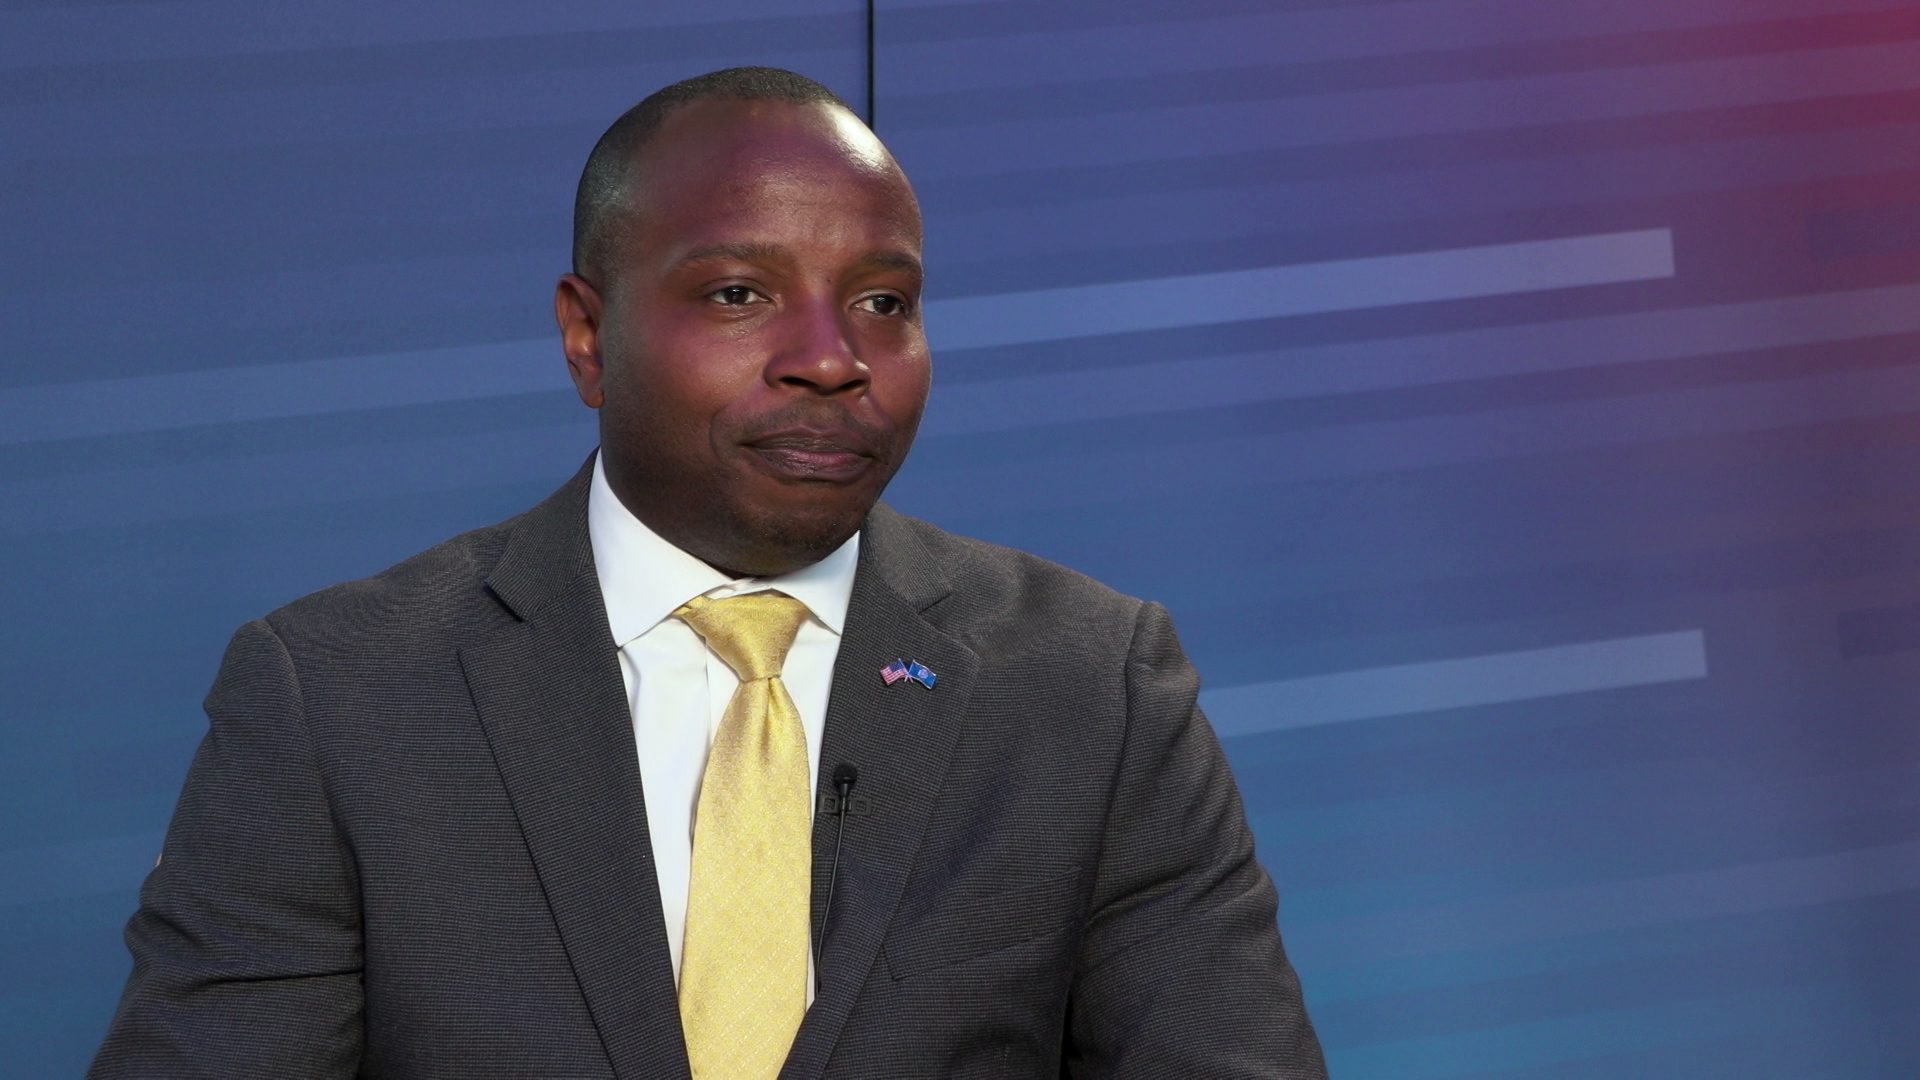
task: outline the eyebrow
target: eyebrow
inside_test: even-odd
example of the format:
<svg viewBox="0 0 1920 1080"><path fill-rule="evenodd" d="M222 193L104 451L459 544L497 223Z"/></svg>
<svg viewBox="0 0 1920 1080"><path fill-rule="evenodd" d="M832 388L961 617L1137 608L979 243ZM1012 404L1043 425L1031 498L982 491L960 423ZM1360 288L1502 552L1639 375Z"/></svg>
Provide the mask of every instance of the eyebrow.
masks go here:
<svg viewBox="0 0 1920 1080"><path fill-rule="evenodd" d="M734 242L703 245L689 251L677 261L676 266L685 266L708 259L733 259L745 262L792 262L792 254L781 245L761 242ZM898 251L877 251L864 256L859 260L862 264L903 271L918 276L924 276L924 269L920 261L910 254Z"/></svg>
<svg viewBox="0 0 1920 1080"><path fill-rule="evenodd" d="M861 263L904 271L919 277L925 274L920 260L905 252L891 251L878 251L870 254L862 258Z"/></svg>
<svg viewBox="0 0 1920 1080"><path fill-rule="evenodd" d="M747 262L758 262L767 261L778 262L791 261L791 256L785 248L775 244L752 242L735 242L704 245L693 249L677 260L677 267L709 259L726 258Z"/></svg>

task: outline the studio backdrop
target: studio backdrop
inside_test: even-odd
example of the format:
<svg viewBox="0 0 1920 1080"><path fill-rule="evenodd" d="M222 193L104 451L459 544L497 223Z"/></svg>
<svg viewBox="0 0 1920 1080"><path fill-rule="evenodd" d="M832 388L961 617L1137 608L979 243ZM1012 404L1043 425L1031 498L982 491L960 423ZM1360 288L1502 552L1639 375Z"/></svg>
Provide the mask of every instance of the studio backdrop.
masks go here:
<svg viewBox="0 0 1920 1080"><path fill-rule="evenodd" d="M120 938L205 721L198 708L230 632L249 617L530 505L573 472L595 442L593 418L571 392L550 319L551 284L566 266L573 182L598 132L651 89L720 66L773 63L819 78L873 118L923 200L937 387L918 447L888 500L941 526L1034 551L1172 608L1282 897L1281 923L1337 1080L1912 1079L1920 1061L1920 4L1870 0L994 0L830 0L622 2L7 2L0 17L0 1077L76 1076L100 1038L129 965Z"/></svg>

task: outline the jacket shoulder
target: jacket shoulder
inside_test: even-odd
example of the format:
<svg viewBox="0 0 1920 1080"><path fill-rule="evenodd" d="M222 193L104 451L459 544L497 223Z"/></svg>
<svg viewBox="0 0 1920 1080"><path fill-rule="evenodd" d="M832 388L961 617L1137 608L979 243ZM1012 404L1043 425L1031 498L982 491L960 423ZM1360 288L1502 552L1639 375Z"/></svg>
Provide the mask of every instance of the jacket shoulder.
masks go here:
<svg viewBox="0 0 1920 1080"><path fill-rule="evenodd" d="M593 457L574 476L540 503L514 517L458 535L367 578L341 583L300 598L268 615L265 620L292 650L297 643L310 643L332 649L397 649L400 656L454 646L516 619L516 611L525 612L529 599L591 568L586 516Z"/></svg>
<svg viewBox="0 0 1920 1080"><path fill-rule="evenodd" d="M936 568L950 591L927 611L927 615L983 653L1043 646L1055 651L1078 644L1108 648L1131 640L1145 602L1112 588L1087 575L1041 557L1009 547L953 533L921 520L893 513L889 522L897 542L908 539L925 567Z"/></svg>
<svg viewBox="0 0 1920 1080"><path fill-rule="evenodd" d="M294 600L265 616L265 620L293 652L304 646L320 646L330 651L354 644L384 648L401 641L415 647L427 640L464 636L495 621L508 621L512 617L489 594L485 581L523 515L459 534L368 577L338 583Z"/></svg>

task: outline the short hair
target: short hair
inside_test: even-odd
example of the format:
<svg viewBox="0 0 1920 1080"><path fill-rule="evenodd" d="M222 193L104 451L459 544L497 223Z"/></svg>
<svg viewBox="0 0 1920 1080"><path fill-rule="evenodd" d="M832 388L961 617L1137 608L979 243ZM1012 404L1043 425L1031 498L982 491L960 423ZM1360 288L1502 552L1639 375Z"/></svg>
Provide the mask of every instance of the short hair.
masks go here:
<svg viewBox="0 0 1920 1080"><path fill-rule="evenodd" d="M638 153L670 114L686 104L710 99L779 101L797 105L830 104L852 111L838 95L817 81L786 69L747 65L715 71L678 82L654 92L621 115L600 138L587 159L576 193L572 245L573 272L593 280L588 270L600 267L616 245L620 213L631 189Z"/></svg>

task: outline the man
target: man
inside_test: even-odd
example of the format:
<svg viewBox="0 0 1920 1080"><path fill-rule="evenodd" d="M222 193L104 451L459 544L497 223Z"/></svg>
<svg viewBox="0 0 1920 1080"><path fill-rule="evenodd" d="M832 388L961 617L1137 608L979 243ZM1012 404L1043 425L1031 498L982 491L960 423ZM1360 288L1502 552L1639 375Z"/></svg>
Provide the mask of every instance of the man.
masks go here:
<svg viewBox="0 0 1920 1080"><path fill-rule="evenodd" d="M786 71L735 68L666 88L620 118L590 157L576 210L575 271L560 280L555 305L573 382L601 419L601 451L571 482L526 515L452 540L370 579L321 591L240 630L207 702L211 725L128 936L136 966L93 1076L664 1077L1322 1077L1325 1070L1275 927L1275 897L1165 612L1038 559L950 535L876 504L911 443L930 382L920 314L920 217L909 185L885 149L828 90Z"/></svg>

